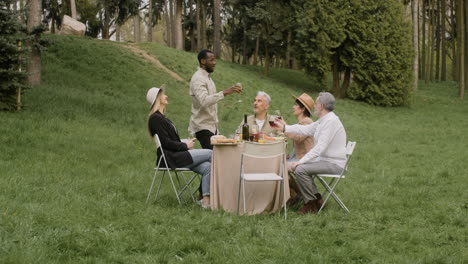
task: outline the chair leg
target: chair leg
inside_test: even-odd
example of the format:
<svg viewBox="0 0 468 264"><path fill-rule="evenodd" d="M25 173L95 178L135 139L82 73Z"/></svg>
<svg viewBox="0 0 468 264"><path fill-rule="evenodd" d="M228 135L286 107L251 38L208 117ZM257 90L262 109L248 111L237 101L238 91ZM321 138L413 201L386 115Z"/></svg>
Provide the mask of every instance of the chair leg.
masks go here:
<svg viewBox="0 0 468 264"><path fill-rule="evenodd" d="M246 213L246 204L245 189L245 182L244 180L240 181L242 182L242 186L243 200L243 210L245 216Z"/></svg>
<svg viewBox="0 0 468 264"><path fill-rule="evenodd" d="M177 190L173 179L171 174L170 171L168 171L169 177L171 181L173 188L174 192L176 195L176 197L180 205L182 204ZM176 174L177 176L177 173Z"/></svg>
<svg viewBox="0 0 468 264"><path fill-rule="evenodd" d="M183 188L180 190L179 195L181 196L184 191L188 190L189 194L189 197L183 202L187 202L187 200L191 197L194 202L196 201L194 197L192 192L190 190L190 184L197 178L197 174L195 172L188 182L186 178L184 177L186 176L182 176L183 180L185 184ZM182 175L185 175L184 174L184 172L182 172Z"/></svg>
<svg viewBox="0 0 468 264"><path fill-rule="evenodd" d="M240 202L241 190L242 180L241 177L239 182L238 197L237 210L238 216L240 213Z"/></svg>
<svg viewBox="0 0 468 264"><path fill-rule="evenodd" d="M148 203L148 201L152 192L153 188L157 175L158 170L156 169L154 174L150 188L147 196L146 203Z"/></svg>
<svg viewBox="0 0 468 264"><path fill-rule="evenodd" d="M154 201L156 201L160 191L163 179L164 179L166 171L163 171L163 175L161 177L160 182L159 182L157 191L155 196Z"/></svg>
<svg viewBox="0 0 468 264"><path fill-rule="evenodd" d="M322 212L321 211L324 207L328 200L331 195L337 203L344 209L349 213L349 211L348 209L335 192L334 190L339 182L341 180L339 179L334 183L332 189L329 185L325 180L320 177L317 177L321 183L326 189L328 193L325 198L321 208L320 208L318 213ZM330 184L332 184L333 183L335 179L330 180Z"/></svg>
<svg viewBox="0 0 468 264"><path fill-rule="evenodd" d="M282 181L283 191L283 199L284 207L285 221L287 218L287 206L286 195L285 188L286 188L284 179L284 177Z"/></svg>

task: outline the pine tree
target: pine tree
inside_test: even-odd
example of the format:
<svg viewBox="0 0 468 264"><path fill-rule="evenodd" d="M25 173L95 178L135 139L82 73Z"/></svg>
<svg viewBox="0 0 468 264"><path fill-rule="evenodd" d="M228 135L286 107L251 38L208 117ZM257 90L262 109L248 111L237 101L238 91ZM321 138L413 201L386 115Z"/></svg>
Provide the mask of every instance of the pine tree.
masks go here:
<svg viewBox="0 0 468 264"><path fill-rule="evenodd" d="M21 102L20 100L21 94L27 86L25 86L26 75L25 71L19 72L20 68L24 68L24 61L21 60L26 56L24 50L19 48L19 43L24 43L26 36L26 30L22 24L18 20L18 16L19 15L8 9L11 1L0 1L0 54L3 54L0 58L0 110L19 110L21 106Z"/></svg>

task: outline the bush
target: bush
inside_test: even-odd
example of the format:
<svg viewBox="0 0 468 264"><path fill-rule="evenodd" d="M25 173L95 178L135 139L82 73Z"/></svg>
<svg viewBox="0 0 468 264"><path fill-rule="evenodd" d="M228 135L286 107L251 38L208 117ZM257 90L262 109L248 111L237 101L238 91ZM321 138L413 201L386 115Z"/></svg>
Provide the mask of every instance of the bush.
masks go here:
<svg viewBox="0 0 468 264"><path fill-rule="evenodd" d="M334 68L334 93L348 96L353 99L376 105L389 106L396 106L406 104L411 90L413 48L410 22L405 19L402 5L396 1L378 0L298 0L299 10L296 15L298 24L296 44L302 62L307 72L325 84L326 74ZM340 88L340 75L345 71L345 80Z"/></svg>

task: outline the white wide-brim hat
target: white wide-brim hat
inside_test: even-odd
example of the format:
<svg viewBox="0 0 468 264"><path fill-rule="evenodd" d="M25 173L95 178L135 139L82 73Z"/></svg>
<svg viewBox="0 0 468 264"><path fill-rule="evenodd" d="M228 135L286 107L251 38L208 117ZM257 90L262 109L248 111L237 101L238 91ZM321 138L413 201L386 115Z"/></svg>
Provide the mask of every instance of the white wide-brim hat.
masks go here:
<svg viewBox="0 0 468 264"><path fill-rule="evenodd" d="M148 90L146 98L148 103L149 103L152 107L155 102L158 95L161 90L164 90L165 86L164 84L160 86L162 87L161 88L153 87Z"/></svg>

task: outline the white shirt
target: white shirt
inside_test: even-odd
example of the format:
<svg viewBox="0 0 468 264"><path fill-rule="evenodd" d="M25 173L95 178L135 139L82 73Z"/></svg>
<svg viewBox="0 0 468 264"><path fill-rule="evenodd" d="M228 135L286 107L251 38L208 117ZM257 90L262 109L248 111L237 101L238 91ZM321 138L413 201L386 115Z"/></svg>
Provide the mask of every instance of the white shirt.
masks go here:
<svg viewBox="0 0 468 264"><path fill-rule="evenodd" d="M262 130L263 126L265 122L265 120L262 120L256 119L256 122L259 128L259 131Z"/></svg>
<svg viewBox="0 0 468 264"><path fill-rule="evenodd" d="M192 98L191 117L189 125L189 130L192 134L202 130L208 130L215 134L218 126L217 107L217 103L224 98L223 92L217 92L216 87L209 73L205 70L199 67L198 70L192 77L190 83L190 94Z"/></svg>
<svg viewBox="0 0 468 264"><path fill-rule="evenodd" d="M313 161L324 161L332 163L344 168L346 161L346 132L339 118L332 112L330 112L313 123L308 125L293 125L285 127L285 132L289 132L311 136L314 136L314 147L298 161L301 164Z"/></svg>

